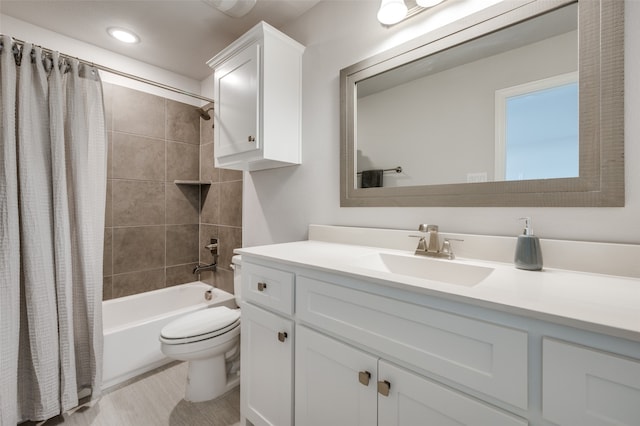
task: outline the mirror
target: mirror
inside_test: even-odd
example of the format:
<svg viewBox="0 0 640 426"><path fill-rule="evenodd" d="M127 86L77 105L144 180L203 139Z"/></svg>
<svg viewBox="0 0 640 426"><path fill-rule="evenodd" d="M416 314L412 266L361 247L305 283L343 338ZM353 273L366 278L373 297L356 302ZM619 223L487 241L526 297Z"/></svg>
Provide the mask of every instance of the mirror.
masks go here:
<svg viewBox="0 0 640 426"><path fill-rule="evenodd" d="M464 20L466 24L454 23L421 38L341 70L341 206L624 206L623 121L623 2L573 1L532 1L515 5L505 1Z"/></svg>

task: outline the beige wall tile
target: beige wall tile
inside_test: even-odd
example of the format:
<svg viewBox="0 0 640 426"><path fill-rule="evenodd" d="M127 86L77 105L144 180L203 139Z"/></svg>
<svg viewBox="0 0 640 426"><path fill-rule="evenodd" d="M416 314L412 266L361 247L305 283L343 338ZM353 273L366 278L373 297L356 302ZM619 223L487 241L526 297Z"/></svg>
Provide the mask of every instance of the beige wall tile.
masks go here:
<svg viewBox="0 0 640 426"><path fill-rule="evenodd" d="M148 269L160 268L164 268L165 264L165 226L141 226L139 227L133 227L113 228L113 234L114 274L118 274Z"/></svg>
<svg viewBox="0 0 640 426"><path fill-rule="evenodd" d="M160 269L157 269L138 271L130 273L115 275L113 277L113 297L116 298L158 289L165 287L165 274L164 267Z"/></svg>
<svg viewBox="0 0 640 426"><path fill-rule="evenodd" d="M205 249L204 247L209 244L211 238L219 238L218 233L218 228L216 225L200 224L199 231L199 262L203 264L209 264L213 262L213 258L209 250Z"/></svg>
<svg viewBox="0 0 640 426"><path fill-rule="evenodd" d="M209 114L212 118L209 120L200 119L200 144L202 145L212 143L214 142L214 137L213 120L214 110L210 111L209 110ZM212 106L212 102L203 107L205 110L208 109Z"/></svg>
<svg viewBox="0 0 640 426"><path fill-rule="evenodd" d="M103 97L105 112L105 120L106 130L108 131L112 130L113 126L113 97L114 85L107 83L103 83Z"/></svg>
<svg viewBox="0 0 640 426"><path fill-rule="evenodd" d="M234 181L232 182L224 182L220 183L220 199L219 220L219 224L229 226L242 227L242 181Z"/></svg>
<svg viewBox="0 0 640 426"><path fill-rule="evenodd" d="M103 276L108 276L113 274L113 228L105 228L104 232L103 257Z"/></svg>
<svg viewBox="0 0 640 426"><path fill-rule="evenodd" d="M230 266L233 254L233 250L242 246L242 229L233 227L221 226L218 227L219 243L219 258L218 263L222 269L231 270Z"/></svg>
<svg viewBox="0 0 640 426"><path fill-rule="evenodd" d="M206 144L200 147L200 179L205 181L218 182L220 179L220 169L214 168L214 143Z"/></svg>
<svg viewBox="0 0 640 426"><path fill-rule="evenodd" d="M193 269L197 266L197 262L183 265L171 266L166 268L166 287L192 282L197 280L197 275L193 273Z"/></svg>
<svg viewBox="0 0 640 426"><path fill-rule="evenodd" d="M167 113L166 118L167 140L176 141L198 145L200 142L200 114L194 106L172 100L167 100Z"/></svg>
<svg viewBox="0 0 640 426"><path fill-rule="evenodd" d="M198 262L199 255L198 244L199 226L195 224L189 225L168 225L166 228L166 239L167 243L166 258L166 266Z"/></svg>
<svg viewBox="0 0 640 426"><path fill-rule="evenodd" d="M220 192L219 184L214 183L209 186L203 186L201 189L201 201L200 222L210 224L218 224L219 220L220 199L219 191Z"/></svg>
<svg viewBox="0 0 640 426"><path fill-rule="evenodd" d="M220 289L228 292L234 295L234 281L233 283L234 276L234 272L229 270L220 269L215 272L215 283L216 287Z"/></svg>
<svg viewBox="0 0 640 426"><path fill-rule="evenodd" d="M113 170L113 140L112 142L113 136L113 132L109 131L107 133L107 171L106 169L107 178L112 178Z"/></svg>
<svg viewBox="0 0 640 426"><path fill-rule="evenodd" d="M101 300L108 300L113 298L112 285L112 277L110 276L108 277L103 277L103 299Z"/></svg>
<svg viewBox="0 0 640 426"><path fill-rule="evenodd" d="M120 86L114 86L113 95L113 131L122 132L154 138L165 138L165 99L160 97Z"/></svg>
<svg viewBox="0 0 640 426"><path fill-rule="evenodd" d="M120 133L113 133L113 178L145 180L165 181L165 144L163 140L142 137Z"/></svg>
<svg viewBox="0 0 640 426"><path fill-rule="evenodd" d="M105 226L107 227L112 226L113 213L112 202L112 180L108 178L106 188L105 212Z"/></svg>
<svg viewBox="0 0 640 426"><path fill-rule="evenodd" d="M161 225L165 223L165 184L161 182L138 181L132 180L114 180L112 184L113 198L113 222L114 226L157 225Z"/></svg>
<svg viewBox="0 0 640 426"><path fill-rule="evenodd" d="M168 181L165 185L166 207L166 224L198 224L199 221L200 187L196 185L178 185Z"/></svg>
<svg viewBox="0 0 640 426"><path fill-rule="evenodd" d="M199 180L199 146L183 143L171 142L167 142L167 155L166 169L167 181L180 180Z"/></svg>
<svg viewBox="0 0 640 426"><path fill-rule="evenodd" d="M235 181L242 180L243 178L243 172L238 170L222 169L220 169L220 181L222 182Z"/></svg>

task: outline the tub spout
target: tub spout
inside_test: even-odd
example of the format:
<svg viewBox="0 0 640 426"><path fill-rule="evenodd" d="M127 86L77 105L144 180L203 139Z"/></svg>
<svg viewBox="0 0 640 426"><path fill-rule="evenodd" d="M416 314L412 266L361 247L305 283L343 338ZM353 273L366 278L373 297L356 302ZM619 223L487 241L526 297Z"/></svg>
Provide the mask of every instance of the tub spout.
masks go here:
<svg viewBox="0 0 640 426"><path fill-rule="evenodd" d="M207 265L197 265L193 270L193 274L196 274L201 272L210 270L211 271L215 271L217 267L217 263L215 261L214 263Z"/></svg>

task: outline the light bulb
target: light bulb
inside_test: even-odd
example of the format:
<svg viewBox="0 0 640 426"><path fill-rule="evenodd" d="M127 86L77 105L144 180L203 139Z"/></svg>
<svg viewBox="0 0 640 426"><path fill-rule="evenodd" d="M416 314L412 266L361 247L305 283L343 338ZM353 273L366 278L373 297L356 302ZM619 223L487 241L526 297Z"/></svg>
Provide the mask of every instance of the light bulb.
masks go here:
<svg viewBox="0 0 640 426"><path fill-rule="evenodd" d="M120 28L115 27L111 27L107 29L108 34L114 38L122 42L131 44L140 42L140 38L135 34L131 31Z"/></svg>
<svg viewBox="0 0 640 426"><path fill-rule="evenodd" d="M438 4L442 3L444 0L416 0L416 3L420 6L426 8L435 6Z"/></svg>
<svg viewBox="0 0 640 426"><path fill-rule="evenodd" d="M385 25L392 25L397 23L403 20L406 16L408 10L403 0L382 0L380 8L377 15L379 22Z"/></svg>

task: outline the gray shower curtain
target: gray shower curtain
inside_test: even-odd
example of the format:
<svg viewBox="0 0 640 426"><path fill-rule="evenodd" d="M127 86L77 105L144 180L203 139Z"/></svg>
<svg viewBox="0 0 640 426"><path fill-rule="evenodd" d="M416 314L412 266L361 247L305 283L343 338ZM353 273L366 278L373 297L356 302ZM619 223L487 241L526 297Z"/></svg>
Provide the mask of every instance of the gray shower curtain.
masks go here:
<svg viewBox="0 0 640 426"><path fill-rule="evenodd" d="M102 266L106 180L106 133L101 81L96 70L72 60L63 60L56 54L44 54L41 48L26 43L21 47L8 36L2 36L0 47L0 333L0 426L13 426L19 421L48 419L78 405L79 396L90 395L93 400L100 395L102 371Z"/></svg>

